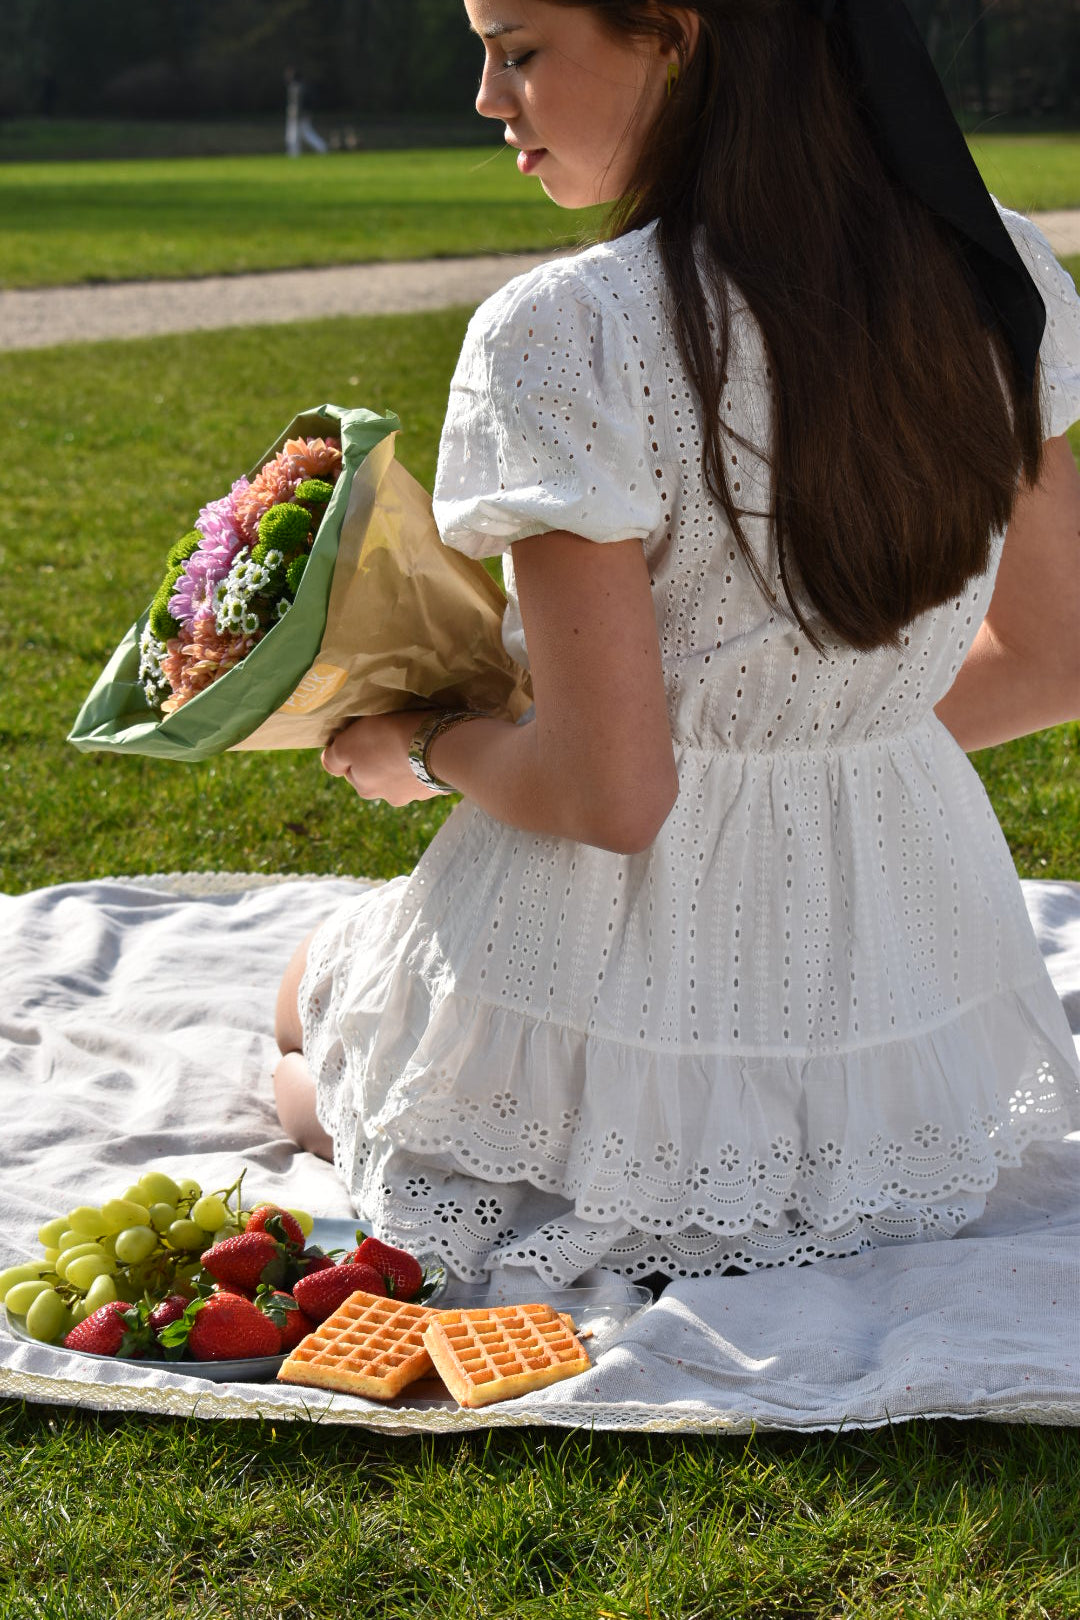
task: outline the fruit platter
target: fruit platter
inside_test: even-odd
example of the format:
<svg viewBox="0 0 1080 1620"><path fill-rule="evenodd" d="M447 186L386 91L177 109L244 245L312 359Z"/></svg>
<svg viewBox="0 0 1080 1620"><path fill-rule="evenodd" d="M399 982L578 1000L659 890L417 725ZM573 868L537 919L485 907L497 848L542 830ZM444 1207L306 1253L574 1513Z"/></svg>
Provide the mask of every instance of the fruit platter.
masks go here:
<svg viewBox="0 0 1080 1620"><path fill-rule="evenodd" d="M446 1275L437 1259L422 1260L367 1235L353 1223L316 1220L310 1213L243 1196L243 1173L228 1187L206 1192L196 1180L150 1170L120 1194L98 1206L82 1205L45 1223L38 1232L41 1255L0 1272L0 1294L11 1335L80 1355L176 1365L179 1372L221 1381L273 1379L286 1356L356 1291L422 1305L445 1289Z"/></svg>

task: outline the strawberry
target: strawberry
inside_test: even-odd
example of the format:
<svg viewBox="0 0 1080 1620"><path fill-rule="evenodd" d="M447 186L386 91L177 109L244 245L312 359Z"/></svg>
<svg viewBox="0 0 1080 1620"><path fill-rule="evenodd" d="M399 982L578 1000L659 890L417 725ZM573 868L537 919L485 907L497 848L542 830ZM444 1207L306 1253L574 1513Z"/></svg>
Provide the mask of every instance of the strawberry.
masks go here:
<svg viewBox="0 0 1080 1620"><path fill-rule="evenodd" d="M418 1295L423 1284L423 1271L418 1261L406 1251L390 1246L373 1237L366 1237L355 1253L359 1263L371 1266L383 1279L386 1294L404 1301L411 1301Z"/></svg>
<svg viewBox="0 0 1080 1620"><path fill-rule="evenodd" d="M343 1263L310 1274L298 1280L293 1286L293 1297L304 1312L317 1324L328 1318L349 1295L358 1290L377 1295L384 1295L386 1290L379 1274L368 1265Z"/></svg>
<svg viewBox="0 0 1080 1620"><path fill-rule="evenodd" d="M281 1332L281 1350L286 1353L316 1328L317 1323L305 1313L291 1294L278 1290L260 1290L256 1303Z"/></svg>
<svg viewBox="0 0 1080 1620"><path fill-rule="evenodd" d="M163 1299L149 1311L147 1319L155 1337L171 1322L182 1317L189 1303L187 1296L176 1294L172 1294Z"/></svg>
<svg viewBox="0 0 1080 1620"><path fill-rule="evenodd" d="M124 1346L124 1353L129 1355L143 1346L134 1343L138 1326L138 1311L122 1301L112 1301L100 1307L69 1331L62 1342L66 1348L90 1354L105 1356L118 1356ZM125 1338L129 1341L128 1346L124 1344Z"/></svg>
<svg viewBox="0 0 1080 1620"><path fill-rule="evenodd" d="M277 1326L253 1302L238 1295L222 1293L194 1303L188 1308L192 1316L187 1338L188 1351L195 1360L212 1361L277 1355L281 1350L281 1333Z"/></svg>
<svg viewBox="0 0 1080 1620"><path fill-rule="evenodd" d="M267 1231L277 1240L285 1243L290 1250L302 1251L305 1246L304 1233L298 1221L286 1211L271 1204L258 1205L251 1213L245 1228L245 1232L260 1231Z"/></svg>
<svg viewBox="0 0 1080 1620"><path fill-rule="evenodd" d="M260 1282L276 1284L284 1280L287 1265L284 1248L268 1231L245 1232L213 1245L201 1255L201 1267L220 1284L234 1286L252 1294Z"/></svg>

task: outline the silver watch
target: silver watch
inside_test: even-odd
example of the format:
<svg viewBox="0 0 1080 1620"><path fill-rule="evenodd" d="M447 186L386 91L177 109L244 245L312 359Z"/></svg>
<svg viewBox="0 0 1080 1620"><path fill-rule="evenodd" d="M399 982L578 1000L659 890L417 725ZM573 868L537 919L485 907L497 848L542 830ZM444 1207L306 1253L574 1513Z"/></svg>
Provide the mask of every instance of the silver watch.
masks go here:
<svg viewBox="0 0 1080 1620"><path fill-rule="evenodd" d="M476 717L476 712L471 710L442 711L427 718L419 727L411 739L408 752L409 764L418 781L426 788L438 794L447 794L455 792L455 788L434 776L427 763L427 753L435 738L462 722Z"/></svg>

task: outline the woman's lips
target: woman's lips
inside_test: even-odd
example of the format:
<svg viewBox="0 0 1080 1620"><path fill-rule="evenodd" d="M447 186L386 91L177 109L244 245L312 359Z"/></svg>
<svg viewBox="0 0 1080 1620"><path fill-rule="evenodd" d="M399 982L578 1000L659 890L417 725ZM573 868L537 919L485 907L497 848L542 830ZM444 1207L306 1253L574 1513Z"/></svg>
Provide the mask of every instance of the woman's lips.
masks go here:
<svg viewBox="0 0 1080 1620"><path fill-rule="evenodd" d="M539 148L537 149L522 149L517 152L516 165L521 174L527 176L533 173L547 154L546 149Z"/></svg>

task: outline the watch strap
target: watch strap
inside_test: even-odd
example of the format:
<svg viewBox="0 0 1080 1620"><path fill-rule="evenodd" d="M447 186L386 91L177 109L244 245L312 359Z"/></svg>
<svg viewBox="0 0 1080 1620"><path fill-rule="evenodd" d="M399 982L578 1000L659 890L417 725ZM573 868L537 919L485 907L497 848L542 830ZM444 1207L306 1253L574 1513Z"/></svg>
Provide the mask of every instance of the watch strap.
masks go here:
<svg viewBox="0 0 1080 1620"><path fill-rule="evenodd" d="M431 791L442 794L458 791L434 775L428 763L428 753L436 738L461 723L477 717L476 711L466 710L442 711L425 719L414 734L410 742L408 753L410 767L420 783Z"/></svg>

